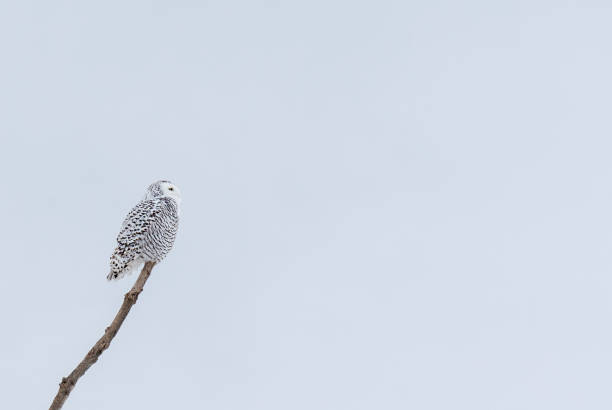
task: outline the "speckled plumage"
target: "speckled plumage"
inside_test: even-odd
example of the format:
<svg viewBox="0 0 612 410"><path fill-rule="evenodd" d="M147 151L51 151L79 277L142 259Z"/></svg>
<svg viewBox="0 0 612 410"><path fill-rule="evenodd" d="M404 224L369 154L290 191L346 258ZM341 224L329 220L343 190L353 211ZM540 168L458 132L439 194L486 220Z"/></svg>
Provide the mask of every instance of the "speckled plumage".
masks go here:
<svg viewBox="0 0 612 410"><path fill-rule="evenodd" d="M151 261L160 262L172 248L178 228L180 199L180 192L177 187L170 182L162 180L150 185L144 199L135 206L128 214L124 221L117 239L117 246L110 259L110 272L107 276L107 280L118 279L131 272L144 262Z"/></svg>

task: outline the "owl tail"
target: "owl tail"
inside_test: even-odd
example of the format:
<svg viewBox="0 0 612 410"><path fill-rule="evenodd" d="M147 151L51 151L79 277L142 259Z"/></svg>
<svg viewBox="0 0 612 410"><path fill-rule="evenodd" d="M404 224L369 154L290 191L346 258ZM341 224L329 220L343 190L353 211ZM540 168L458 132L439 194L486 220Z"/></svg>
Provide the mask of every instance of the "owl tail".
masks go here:
<svg viewBox="0 0 612 410"><path fill-rule="evenodd" d="M119 256L114 254L111 258L111 268L110 272L106 277L108 281L121 279L124 276L132 273L138 266L142 262L139 260L125 261Z"/></svg>
<svg viewBox="0 0 612 410"><path fill-rule="evenodd" d="M116 271L111 270L109 274L106 277L108 281L115 280L122 278L126 273L123 271L116 272Z"/></svg>

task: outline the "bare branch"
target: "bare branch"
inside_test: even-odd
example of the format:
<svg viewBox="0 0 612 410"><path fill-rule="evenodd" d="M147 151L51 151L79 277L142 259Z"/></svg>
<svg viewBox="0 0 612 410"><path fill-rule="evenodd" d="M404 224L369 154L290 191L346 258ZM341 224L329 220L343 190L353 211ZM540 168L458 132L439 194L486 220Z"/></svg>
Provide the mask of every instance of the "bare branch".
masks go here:
<svg viewBox="0 0 612 410"><path fill-rule="evenodd" d="M146 262L139 276L130 291L125 294L123 303L110 326L106 328L104 335L98 340L68 377L63 378L59 386L58 392L53 401L49 410L56 410L61 409L64 403L79 379L98 359L101 355L109 346L111 342L116 335L132 307L136 302L156 262Z"/></svg>

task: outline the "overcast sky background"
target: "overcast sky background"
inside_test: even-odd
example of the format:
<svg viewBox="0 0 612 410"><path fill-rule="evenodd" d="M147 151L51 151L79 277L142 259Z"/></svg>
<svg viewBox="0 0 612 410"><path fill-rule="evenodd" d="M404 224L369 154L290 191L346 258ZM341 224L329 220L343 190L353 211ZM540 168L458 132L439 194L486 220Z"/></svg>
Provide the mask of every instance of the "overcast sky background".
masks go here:
<svg viewBox="0 0 612 410"><path fill-rule="evenodd" d="M61 378L74 368L110 322L136 276L108 284L108 260L122 220L150 183L161 178L173 180L183 191L181 223L174 250L155 270L138 302L108 351L80 380L64 409L367 410L612 409L612 288L611 35L612 7L608 1L528 1L377 1L239 2L217 1L3 2L0 6L0 170L2 174L2 273L0 368L3 409L48 409Z"/></svg>

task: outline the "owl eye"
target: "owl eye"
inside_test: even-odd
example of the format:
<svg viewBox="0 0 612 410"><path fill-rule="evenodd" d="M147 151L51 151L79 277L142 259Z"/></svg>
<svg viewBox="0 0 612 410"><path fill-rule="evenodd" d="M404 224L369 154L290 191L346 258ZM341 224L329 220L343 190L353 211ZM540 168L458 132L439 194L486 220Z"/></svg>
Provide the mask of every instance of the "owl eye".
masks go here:
<svg viewBox="0 0 612 410"><path fill-rule="evenodd" d="M174 191L174 188L173 187L169 187L169 188L170 191Z"/></svg>

